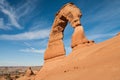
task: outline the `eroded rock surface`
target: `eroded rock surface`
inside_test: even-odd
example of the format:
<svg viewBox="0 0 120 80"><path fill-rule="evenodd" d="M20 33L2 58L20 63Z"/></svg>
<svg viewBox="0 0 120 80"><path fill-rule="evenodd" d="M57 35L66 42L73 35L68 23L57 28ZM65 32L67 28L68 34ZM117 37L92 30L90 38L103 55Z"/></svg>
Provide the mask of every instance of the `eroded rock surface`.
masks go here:
<svg viewBox="0 0 120 80"><path fill-rule="evenodd" d="M30 66L26 71L25 76L30 76L35 74L33 72Z"/></svg>
<svg viewBox="0 0 120 80"><path fill-rule="evenodd" d="M71 25L74 29L73 36L72 34L72 39L71 48L74 48L72 49L76 48L76 46L80 45L84 47L87 44L91 44L95 43L93 41L89 41L85 36L83 27L80 22L80 18L82 15L82 14L79 8L72 3L67 3L69 4L64 5L58 12L56 15L54 22L52 26L52 28L50 34L49 40L47 48L45 52L44 59L45 61L49 59L55 58L56 57L65 56L65 51L63 42L62 38L63 40L63 33L66 26L69 21Z"/></svg>

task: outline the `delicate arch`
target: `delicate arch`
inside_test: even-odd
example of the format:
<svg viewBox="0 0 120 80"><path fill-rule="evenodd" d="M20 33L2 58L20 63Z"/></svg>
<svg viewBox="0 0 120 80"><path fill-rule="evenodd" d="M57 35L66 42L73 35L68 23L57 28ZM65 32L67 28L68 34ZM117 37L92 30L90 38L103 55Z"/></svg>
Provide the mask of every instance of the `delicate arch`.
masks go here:
<svg viewBox="0 0 120 80"><path fill-rule="evenodd" d="M63 40L63 33L66 26L68 22L68 20L74 29L74 32L72 36L72 41L71 45L72 49L73 49L80 44L87 43L91 42L87 40L84 34L84 32L83 27L82 27L80 22L80 18L82 15L79 9L80 8L78 8L72 3L68 3L66 4L60 9L56 15L54 22L52 26L52 28L50 34L48 45L44 55L44 59L46 60L57 57L61 57L65 56L65 51L63 42L62 38Z"/></svg>

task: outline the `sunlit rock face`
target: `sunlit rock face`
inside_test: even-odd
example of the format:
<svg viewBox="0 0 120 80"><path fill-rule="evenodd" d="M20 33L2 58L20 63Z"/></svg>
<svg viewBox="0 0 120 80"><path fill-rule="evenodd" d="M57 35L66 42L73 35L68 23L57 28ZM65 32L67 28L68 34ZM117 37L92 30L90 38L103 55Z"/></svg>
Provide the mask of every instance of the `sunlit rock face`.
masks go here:
<svg viewBox="0 0 120 80"><path fill-rule="evenodd" d="M45 62L43 65L43 67L41 69L34 78L33 80L120 80L120 45L120 33L116 36L104 42L97 44L94 43L94 41L91 41L86 38L84 32L84 30L80 22L80 18L82 15L79 9L74 4L70 3L68 3L61 8L56 15L53 25L51 30L47 48L45 52L44 58ZM65 57L65 51L63 41L63 33L66 26L68 22L71 24L74 29L74 31L72 35L71 44L72 51L71 51L69 55Z"/></svg>
<svg viewBox="0 0 120 80"><path fill-rule="evenodd" d="M44 55L44 58L45 62L51 59L61 57L62 59L65 55L65 50L63 42L63 35L64 35L63 33L66 26L69 21L71 25L74 29L73 35L72 36L72 40L71 47L73 50L79 48L76 46L80 46L81 48L85 46L87 46L95 43L93 41L89 41L86 37L85 38L84 31L83 27L80 22L80 18L82 15L82 14L79 8L72 3L68 3L66 4L60 9L56 15L54 22L52 26L51 32L50 33L48 45Z"/></svg>

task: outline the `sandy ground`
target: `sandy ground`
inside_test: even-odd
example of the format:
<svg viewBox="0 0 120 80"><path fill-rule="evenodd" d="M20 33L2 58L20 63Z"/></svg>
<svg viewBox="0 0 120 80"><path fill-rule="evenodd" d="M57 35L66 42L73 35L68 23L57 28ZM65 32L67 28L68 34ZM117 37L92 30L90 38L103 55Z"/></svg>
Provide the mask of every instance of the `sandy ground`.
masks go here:
<svg viewBox="0 0 120 80"><path fill-rule="evenodd" d="M39 73L35 76L35 80L120 80L120 35L118 35L113 38L108 40L101 43L90 46L85 47L83 48L79 48L79 47L75 50L70 53L67 57L57 60L50 61L45 63Z"/></svg>

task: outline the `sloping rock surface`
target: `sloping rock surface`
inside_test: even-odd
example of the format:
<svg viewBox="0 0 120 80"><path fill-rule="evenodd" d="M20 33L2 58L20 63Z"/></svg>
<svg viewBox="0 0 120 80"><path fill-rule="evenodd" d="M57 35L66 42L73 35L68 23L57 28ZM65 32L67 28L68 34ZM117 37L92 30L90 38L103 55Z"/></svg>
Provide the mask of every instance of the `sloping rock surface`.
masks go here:
<svg viewBox="0 0 120 80"><path fill-rule="evenodd" d="M36 77L35 75L35 80L120 80L120 35L115 36L115 37L101 43L89 46L89 45L83 48L79 48L79 45L77 49L71 52L68 56L63 59L52 60L44 64L43 68L40 71L37 75Z"/></svg>

